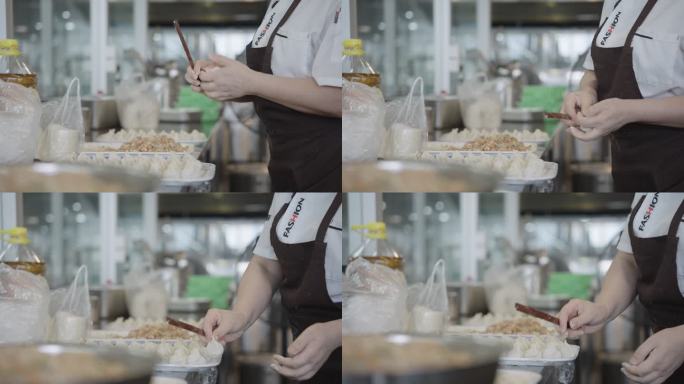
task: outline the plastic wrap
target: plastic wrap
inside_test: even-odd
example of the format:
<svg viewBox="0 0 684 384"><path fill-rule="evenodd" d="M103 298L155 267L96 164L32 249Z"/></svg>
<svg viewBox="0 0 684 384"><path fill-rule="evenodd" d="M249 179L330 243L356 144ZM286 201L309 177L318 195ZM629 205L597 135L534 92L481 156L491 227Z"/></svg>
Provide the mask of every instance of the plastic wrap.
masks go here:
<svg viewBox="0 0 684 384"><path fill-rule="evenodd" d="M343 292L343 334L365 334L380 333L405 330L407 314L406 309L407 284L403 273L380 264L374 264L362 258L358 258L351 262L347 267Z"/></svg>
<svg viewBox="0 0 684 384"><path fill-rule="evenodd" d="M0 130L2 138L0 142L0 165L21 164L28 164L32 163L36 154L40 129L40 120L42 107L38 93L33 89L0 80Z"/></svg>
<svg viewBox="0 0 684 384"><path fill-rule="evenodd" d="M73 78L66 93L62 99L49 102L44 104L41 125L42 129L38 149L38 158L43 161L63 161L67 160L80 151L80 147L84 140L84 128L80 92L80 82L78 78Z"/></svg>
<svg viewBox="0 0 684 384"><path fill-rule="evenodd" d="M123 82L116 87L114 92L116 101L118 114L122 127L127 130L145 130L150 131L155 130L159 127L160 105L156 90L157 84L152 81L139 81L132 80Z"/></svg>
<svg viewBox="0 0 684 384"><path fill-rule="evenodd" d="M458 92L461 105L461 110L465 127L472 130L496 131L501 127L503 109L501 100L496 89L496 82L469 81L461 85Z"/></svg>
<svg viewBox="0 0 684 384"><path fill-rule="evenodd" d="M384 156L387 158L395 158L404 159L408 158L415 159L420 153L428 135L427 128L427 119L425 109L423 85L423 79L419 77L414 82L409 93L406 97L394 101L387 104L386 111L386 123L389 127L386 137L384 148Z"/></svg>
<svg viewBox="0 0 684 384"><path fill-rule="evenodd" d="M46 340L49 321L48 309L50 292L47 282L44 278L24 271L14 269L0 262L0 343L33 342L40 342Z"/></svg>
<svg viewBox="0 0 684 384"><path fill-rule="evenodd" d="M68 289L62 289L54 291L51 296L50 314L52 318L52 325L51 338L59 342L65 342L76 343L85 342L87 333L91 326L91 314L90 297L88 279L88 271L86 266L81 266L78 270L74 279Z"/></svg>
<svg viewBox="0 0 684 384"><path fill-rule="evenodd" d="M385 104L383 94L378 88L370 87L361 83L344 81L343 90L343 106L342 133L343 151L342 158L343 162L353 161L376 160L380 154L385 134L384 122L385 116Z"/></svg>
<svg viewBox="0 0 684 384"><path fill-rule="evenodd" d="M145 319L162 320L167 316L168 301L168 297L162 275L157 272L132 271L124 277L124 285L128 310L131 317Z"/></svg>
<svg viewBox="0 0 684 384"><path fill-rule="evenodd" d="M441 333L445 328L449 314L449 308L446 283L444 260L440 259L435 264L431 274L425 284L414 285L409 288L408 301L408 309L411 315L410 328L417 333L436 334Z"/></svg>

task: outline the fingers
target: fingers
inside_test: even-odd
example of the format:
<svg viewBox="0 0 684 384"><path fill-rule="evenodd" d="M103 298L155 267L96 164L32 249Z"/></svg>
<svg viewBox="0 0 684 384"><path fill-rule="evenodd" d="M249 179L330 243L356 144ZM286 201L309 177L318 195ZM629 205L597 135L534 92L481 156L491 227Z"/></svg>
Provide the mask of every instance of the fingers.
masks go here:
<svg viewBox="0 0 684 384"><path fill-rule="evenodd" d="M577 95L573 92L574 93L570 93L565 97L562 108L563 113L567 114L571 117L571 121L563 120L565 124L569 126L571 122L575 122L577 119L577 109L579 102Z"/></svg>
<svg viewBox="0 0 684 384"><path fill-rule="evenodd" d="M271 364L271 368L280 374L284 376L298 380L301 380L312 376L313 363L305 362L302 363L290 358L286 358L278 355L274 355L275 363Z"/></svg>
<svg viewBox="0 0 684 384"><path fill-rule="evenodd" d="M191 67L188 67L186 71L185 78L186 81L193 86L199 87L200 83L197 76L194 71Z"/></svg>
<svg viewBox="0 0 684 384"><path fill-rule="evenodd" d="M218 325L220 316L218 312L214 309L210 309L207 313L204 319L200 325L204 332L206 338L210 339L214 336L213 331L216 325Z"/></svg>
<svg viewBox="0 0 684 384"><path fill-rule="evenodd" d="M649 355L653 351L655 347L655 343L653 341L651 336L650 338L640 345L630 359L628 363L634 366L641 364Z"/></svg>
<svg viewBox="0 0 684 384"><path fill-rule="evenodd" d="M580 97L579 100L579 104L580 110L585 117L588 113L588 112L594 103L594 97L586 92L583 92Z"/></svg>
<svg viewBox="0 0 684 384"><path fill-rule="evenodd" d="M569 330L567 326L569 321L573 318L577 316L579 312L579 308L582 303L581 301L574 299L566 304L561 310L558 315L560 322L560 332L563 333Z"/></svg>
<svg viewBox="0 0 684 384"><path fill-rule="evenodd" d="M663 382L662 378L659 377L659 373L656 372L652 372L643 377L635 374L631 373L625 365L621 369L622 373L631 381L639 384L655 384Z"/></svg>
<svg viewBox="0 0 684 384"><path fill-rule="evenodd" d="M312 337L312 326L303 332L300 336L295 339L293 343L289 346L287 351L289 356L295 356L299 354L310 344Z"/></svg>
<svg viewBox="0 0 684 384"><path fill-rule="evenodd" d="M599 130L589 129L584 131L574 126L568 127L569 132L576 138L583 141L591 141L596 139L602 136Z"/></svg>

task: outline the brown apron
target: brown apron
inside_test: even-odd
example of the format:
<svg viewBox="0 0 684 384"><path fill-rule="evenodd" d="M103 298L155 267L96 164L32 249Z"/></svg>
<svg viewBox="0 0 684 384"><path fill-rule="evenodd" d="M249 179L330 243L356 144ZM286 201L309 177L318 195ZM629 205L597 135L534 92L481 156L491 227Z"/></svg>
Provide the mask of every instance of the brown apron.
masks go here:
<svg viewBox="0 0 684 384"><path fill-rule="evenodd" d="M296 111L285 106L262 98L253 98L256 112L266 128L270 152L270 161L268 166L273 191L282 192L299 192L303 191L322 192L335 192L341 190L341 118L319 116ZM274 39L278 36L278 32L295 10L301 0L295 0L271 35L266 47L253 49L250 42L246 49L247 65L253 70L268 74L273 74L271 65Z"/></svg>
<svg viewBox="0 0 684 384"><path fill-rule="evenodd" d="M684 147L684 130L676 128L640 123L631 123L622 127L610 135L612 162L612 171L615 191L630 192L684 191L684 164L681 160L681 152ZM632 42L636 33L658 0L649 0L629 32L623 47L609 48L601 48L597 46L596 41L603 26L608 18L603 23L596 32L591 49L591 53L598 82L598 101L611 98L630 99L643 99L634 73Z"/></svg>
<svg viewBox="0 0 684 384"><path fill-rule="evenodd" d="M668 235L650 238L640 238L634 235L633 225L636 215L645 200L645 194L631 213L628 228L632 248L639 272L639 277L637 283L637 291L639 299L646 309L653 325L654 332L684 324L684 299L678 287L677 270L676 264L678 243L677 231L684 215L684 200L680 205L669 226ZM684 383L684 365L677 369L664 384L679 384Z"/></svg>
<svg viewBox="0 0 684 384"><path fill-rule="evenodd" d="M331 205L327 211L318 228L315 240L310 242L294 244L287 244L280 241L277 234L277 226L290 204L284 204L274 219L270 232L270 240L283 272L283 281L280 288L283 306L286 311L295 339L307 328L314 324L342 319L342 310L341 303L333 303L328 294L325 273L326 244L324 240L329 226L335 214L341 205L342 198L341 194L337 193ZM341 347L333 351L328 359L316 374L305 383L333 384L341 382L341 368L342 360Z"/></svg>

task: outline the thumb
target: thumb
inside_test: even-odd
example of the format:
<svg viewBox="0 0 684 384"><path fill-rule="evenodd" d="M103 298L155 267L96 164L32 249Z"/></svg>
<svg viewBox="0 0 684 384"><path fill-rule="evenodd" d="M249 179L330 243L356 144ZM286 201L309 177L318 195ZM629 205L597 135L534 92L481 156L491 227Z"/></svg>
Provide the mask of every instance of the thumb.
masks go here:
<svg viewBox="0 0 684 384"><path fill-rule="evenodd" d="M644 361L655 347L654 343L652 341L652 336L642 344L638 348L628 362L632 365L637 365Z"/></svg>
<svg viewBox="0 0 684 384"><path fill-rule="evenodd" d="M593 311L589 310L585 308L580 308L578 316L570 320L570 329L577 329L587 325L591 325L595 321L594 316L595 318Z"/></svg>
<svg viewBox="0 0 684 384"><path fill-rule="evenodd" d="M230 64L233 60L230 59L224 56L219 55L215 54L211 54L209 58L212 62L219 66L225 66Z"/></svg>

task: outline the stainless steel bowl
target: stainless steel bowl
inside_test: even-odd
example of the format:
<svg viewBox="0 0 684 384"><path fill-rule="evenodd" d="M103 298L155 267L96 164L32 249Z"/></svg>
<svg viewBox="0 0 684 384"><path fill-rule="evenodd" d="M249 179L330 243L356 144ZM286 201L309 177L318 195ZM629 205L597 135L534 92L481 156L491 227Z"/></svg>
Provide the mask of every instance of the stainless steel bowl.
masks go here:
<svg viewBox="0 0 684 384"><path fill-rule="evenodd" d="M350 192L372 192L376 191L393 192L472 192L477 191L482 192L493 191L502 177L493 173L476 173L466 167L421 161L371 161L369 162L348 163L343 165L343 191Z"/></svg>
<svg viewBox="0 0 684 384"><path fill-rule="evenodd" d="M343 337L343 384L442 384L465 383L490 384L494 382L499 356L508 348L502 344L477 342L468 337L439 337L402 334L389 334L381 336L372 336L364 335ZM380 359L389 359L389 365L385 366L380 360L371 362L375 356L370 358L356 348L355 343L370 343L383 356L376 356ZM407 347L421 343L420 356L406 356ZM444 353L452 353L460 358L446 364ZM399 367L399 371L387 367ZM435 363L430 362L434 359Z"/></svg>
<svg viewBox="0 0 684 384"><path fill-rule="evenodd" d="M2 383L13 384L149 384L156 363L155 359L146 355L131 354L117 349L68 344L10 344L0 346L0 375Z"/></svg>
<svg viewBox="0 0 684 384"><path fill-rule="evenodd" d="M161 180L155 176L131 172L118 168L76 164L48 163L36 163L29 165L21 165L0 167L0 191L7 192L23 192L27 191L36 192L152 192L157 190Z"/></svg>

